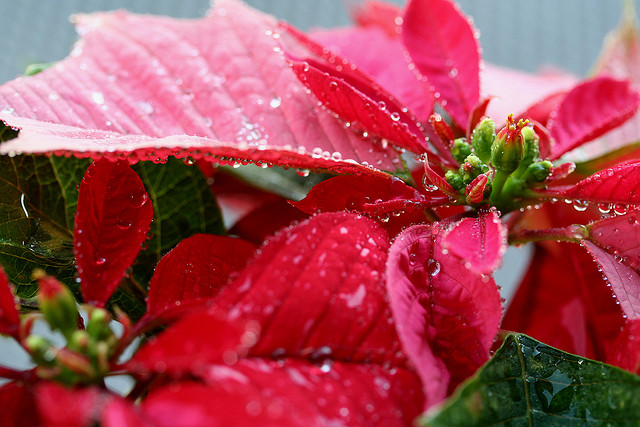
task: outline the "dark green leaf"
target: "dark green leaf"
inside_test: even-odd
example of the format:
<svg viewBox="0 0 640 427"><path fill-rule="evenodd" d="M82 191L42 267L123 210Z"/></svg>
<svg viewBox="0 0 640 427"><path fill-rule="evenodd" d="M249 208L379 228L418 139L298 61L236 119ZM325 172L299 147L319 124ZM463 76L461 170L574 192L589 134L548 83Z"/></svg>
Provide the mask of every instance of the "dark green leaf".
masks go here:
<svg viewBox="0 0 640 427"><path fill-rule="evenodd" d="M75 272L71 230L78 196L76 186L81 179L90 161L85 159L23 155L14 157L0 156L0 263L4 266L11 281L17 285L18 294L24 298L32 297L37 289L31 278L32 271L36 268L42 268L48 273L69 284L73 284L73 277Z"/></svg>
<svg viewBox="0 0 640 427"><path fill-rule="evenodd" d="M147 284L157 263L161 257L183 239L197 233L223 234L225 232L220 211L206 179L198 167L185 164L182 160L170 158L166 164L155 164L151 162L141 162L133 166L144 183L153 203L154 216L147 248L141 252L134 267L134 276L141 283Z"/></svg>
<svg viewBox="0 0 640 427"><path fill-rule="evenodd" d="M640 377L606 364L566 353L521 334L510 334L490 361L456 391L441 407L431 409L419 420L422 426L531 426L535 425L560 426L640 425Z"/></svg>

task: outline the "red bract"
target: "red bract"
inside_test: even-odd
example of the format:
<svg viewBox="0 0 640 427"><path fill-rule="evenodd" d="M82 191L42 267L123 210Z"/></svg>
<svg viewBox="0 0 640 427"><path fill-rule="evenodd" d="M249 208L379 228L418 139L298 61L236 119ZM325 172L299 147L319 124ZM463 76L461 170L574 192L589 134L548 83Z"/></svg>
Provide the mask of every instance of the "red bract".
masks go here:
<svg viewBox="0 0 640 427"><path fill-rule="evenodd" d="M0 266L0 334L12 335L17 338L18 337L19 323L19 317L16 305L16 300L13 294L11 286L3 269Z"/></svg>
<svg viewBox="0 0 640 427"><path fill-rule="evenodd" d="M146 240L153 214L153 209L146 191L140 179L126 161L113 162L105 158L93 163L87 171L81 183L74 229L74 246L77 265L84 297L89 303L99 306L104 306L140 250L141 243Z"/></svg>
<svg viewBox="0 0 640 427"><path fill-rule="evenodd" d="M547 343L573 353L602 360L606 359L624 321L620 308L612 297L612 290L606 286L599 271L586 252L579 246L567 243L546 243L536 247L529 269L507 311L502 325L505 329L521 331Z"/></svg>
<svg viewBox="0 0 640 427"><path fill-rule="evenodd" d="M417 368L425 389L427 407L439 402L458 384L470 375L488 359L490 347L497 332L502 311L500 297L491 278L475 272L464 265L464 261L453 254L448 253L443 244L443 236L450 225L436 223L411 227L397 237L390 251L387 272L387 284L391 305L399 334L407 354ZM484 258L480 249L479 259ZM477 244L482 247L482 239Z"/></svg>
<svg viewBox="0 0 640 427"><path fill-rule="evenodd" d="M186 239L180 243L160 260L150 283L147 305L147 316L159 316L166 310L185 304L191 304L215 297L218 293L227 283L231 274L242 269L255 249L251 244L239 239L220 236L199 234Z"/></svg>
<svg viewBox="0 0 640 427"><path fill-rule="evenodd" d="M142 348L127 365L139 374L166 373L175 377L196 376L207 385L185 383L164 388L150 394L142 408L147 417L163 425L168 422L166 411L172 408L171 418L224 425L248 423L259 420L260 424L299 425L301 419L316 424L333 419L352 425L368 425L373 418L383 425L407 425L423 406L418 377L407 365L395 332L384 289L384 269L389 242L384 230L372 220L348 213L320 214L271 238L235 281L215 300L214 315L202 313L188 317L172 326L155 340ZM243 322L247 328L234 329L216 316Z"/></svg>
<svg viewBox="0 0 640 427"><path fill-rule="evenodd" d="M551 115L547 126L556 143L553 152L552 159L556 159L570 150L596 138L626 121L634 115L640 103L640 95L632 90L628 82L619 81L606 77L601 77L578 85L568 93L555 111Z"/></svg>
<svg viewBox="0 0 640 427"><path fill-rule="evenodd" d="M462 129L466 129L469 117L480 98L479 72L480 64L479 46L473 28L467 23L465 18L453 3L447 0L413 0L408 3L403 19L402 34L404 44L417 68L430 86L429 88L436 100L449 112L456 123Z"/></svg>

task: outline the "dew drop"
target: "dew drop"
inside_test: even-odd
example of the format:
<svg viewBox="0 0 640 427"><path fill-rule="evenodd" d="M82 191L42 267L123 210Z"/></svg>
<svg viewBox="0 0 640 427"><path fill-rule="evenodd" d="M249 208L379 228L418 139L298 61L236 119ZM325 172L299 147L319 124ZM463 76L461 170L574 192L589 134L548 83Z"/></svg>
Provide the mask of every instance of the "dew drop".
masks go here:
<svg viewBox="0 0 640 427"><path fill-rule="evenodd" d="M441 268L440 264L437 260L433 259L429 259L426 264L427 272L431 277L433 277L437 276L440 272Z"/></svg>
<svg viewBox="0 0 640 427"><path fill-rule="evenodd" d="M273 98L270 102L269 104L271 108L277 108L281 106L281 98L277 97L279 98Z"/></svg>
<svg viewBox="0 0 640 427"><path fill-rule="evenodd" d="M127 229L131 228L132 224L132 221L129 219L121 219L117 221L116 226L119 228L124 230Z"/></svg>
<svg viewBox="0 0 640 427"><path fill-rule="evenodd" d="M588 206L588 203L584 201L580 200L577 200L573 202L573 206L576 211L582 212L586 210Z"/></svg>
<svg viewBox="0 0 640 427"><path fill-rule="evenodd" d="M396 122L399 121L400 117L400 114L397 112L392 112L390 116L391 119Z"/></svg>
<svg viewBox="0 0 640 427"><path fill-rule="evenodd" d="M95 259L95 263L97 266L101 266L101 265L105 264L106 260L104 257L99 257Z"/></svg>
<svg viewBox="0 0 640 427"><path fill-rule="evenodd" d="M628 211L628 206L623 204L616 204L615 206L614 204L613 210L616 215L626 215Z"/></svg>
<svg viewBox="0 0 640 427"><path fill-rule="evenodd" d="M105 99L103 94L100 92L92 92L91 97L95 104L102 105L105 103Z"/></svg>

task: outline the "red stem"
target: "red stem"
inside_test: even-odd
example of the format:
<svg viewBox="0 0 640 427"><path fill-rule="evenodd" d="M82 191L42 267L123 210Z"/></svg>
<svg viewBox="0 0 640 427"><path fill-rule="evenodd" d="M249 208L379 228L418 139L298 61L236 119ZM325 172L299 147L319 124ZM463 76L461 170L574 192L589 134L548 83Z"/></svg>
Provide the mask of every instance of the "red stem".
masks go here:
<svg viewBox="0 0 640 427"><path fill-rule="evenodd" d="M535 230L522 230L510 234L508 240L511 245L519 245L531 242L550 240L578 243L588 237L588 231L583 225L571 225L566 227Z"/></svg>

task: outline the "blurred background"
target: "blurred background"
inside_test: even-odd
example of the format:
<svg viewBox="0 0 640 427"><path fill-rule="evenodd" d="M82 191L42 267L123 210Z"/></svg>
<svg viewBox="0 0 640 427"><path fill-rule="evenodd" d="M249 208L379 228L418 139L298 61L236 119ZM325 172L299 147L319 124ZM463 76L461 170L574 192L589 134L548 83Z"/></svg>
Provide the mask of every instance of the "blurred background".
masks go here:
<svg viewBox="0 0 640 427"><path fill-rule="evenodd" d="M497 64L532 72L549 65L561 68L579 75L585 75L596 58L605 34L617 25L621 12L622 0L564 0L560 2L555 0L459 0L460 7L473 18L481 34L481 42L485 59ZM0 0L0 16L4 17L0 30L0 83L21 75L29 63L49 62L65 58L77 36L68 20L73 13L125 8L138 13L160 14L186 18L196 18L204 15L209 7L210 0L19 0ZM245 0L251 5L261 10L275 15L301 28L344 26L350 22L345 5L354 4L361 0ZM394 0L395 4L405 4L404 0Z"/></svg>

